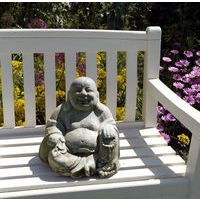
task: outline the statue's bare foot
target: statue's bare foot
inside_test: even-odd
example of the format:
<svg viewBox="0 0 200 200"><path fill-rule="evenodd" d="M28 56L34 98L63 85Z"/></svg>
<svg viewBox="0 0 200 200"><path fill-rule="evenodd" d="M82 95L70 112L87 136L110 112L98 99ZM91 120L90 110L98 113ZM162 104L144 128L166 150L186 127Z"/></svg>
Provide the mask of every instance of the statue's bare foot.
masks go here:
<svg viewBox="0 0 200 200"><path fill-rule="evenodd" d="M100 170L98 172L99 177L103 178L107 178L112 176L118 171L116 170L106 171Z"/></svg>
<svg viewBox="0 0 200 200"><path fill-rule="evenodd" d="M117 163L113 163L110 165L106 165L98 170L98 173L99 177L103 178L107 178L113 176L116 172L117 174L117 171L119 167L118 160Z"/></svg>

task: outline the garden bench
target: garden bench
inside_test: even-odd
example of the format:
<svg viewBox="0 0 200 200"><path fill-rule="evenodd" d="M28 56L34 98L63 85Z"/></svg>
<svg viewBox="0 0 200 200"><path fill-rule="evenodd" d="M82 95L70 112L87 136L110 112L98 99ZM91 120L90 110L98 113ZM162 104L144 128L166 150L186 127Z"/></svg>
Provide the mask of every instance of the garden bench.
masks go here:
<svg viewBox="0 0 200 200"><path fill-rule="evenodd" d="M95 30L76 30L54 29L39 30L23 29L0 29L0 53L4 126L0 130L0 198L195 198L199 197L200 175L200 113L180 98L159 80L159 71L161 36L161 29L157 27L149 27L144 31L117 31ZM95 177L88 178L74 179L60 176L51 170L46 164L42 163L38 157L39 146L44 134L44 125L36 125L33 53L44 53L45 97L46 120L56 108L55 64L55 52L65 52L66 84L66 92L76 73L76 52L86 52L86 75L97 81L96 56L97 51L106 51L106 103L115 118L116 114L117 92L117 51L126 51L127 56L126 65L127 72L126 77L126 93L125 120L117 123L120 133L120 170L113 177L104 179ZM192 140L187 164L175 152L160 135L156 127L156 109L158 102L162 104L184 124L192 133ZM13 85L11 59L11 53L22 53L23 61L25 105L25 114L26 124L22 127L15 126L15 121L13 97ZM135 121L135 117L137 90L137 51L145 51L144 81L143 96L143 118L141 122Z"/></svg>

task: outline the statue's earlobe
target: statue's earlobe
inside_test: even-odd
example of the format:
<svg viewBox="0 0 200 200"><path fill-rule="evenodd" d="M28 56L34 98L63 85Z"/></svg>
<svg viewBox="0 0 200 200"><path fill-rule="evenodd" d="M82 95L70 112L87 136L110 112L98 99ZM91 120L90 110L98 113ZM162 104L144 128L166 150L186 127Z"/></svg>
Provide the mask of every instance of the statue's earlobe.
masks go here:
<svg viewBox="0 0 200 200"><path fill-rule="evenodd" d="M97 97L99 101L99 92L98 91L96 92L97 96Z"/></svg>

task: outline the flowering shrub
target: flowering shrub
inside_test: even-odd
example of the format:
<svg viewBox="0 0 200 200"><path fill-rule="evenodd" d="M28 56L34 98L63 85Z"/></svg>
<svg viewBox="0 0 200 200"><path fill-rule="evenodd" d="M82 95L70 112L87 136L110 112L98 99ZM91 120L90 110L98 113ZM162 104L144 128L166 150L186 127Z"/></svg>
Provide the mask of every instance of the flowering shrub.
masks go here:
<svg viewBox="0 0 200 200"><path fill-rule="evenodd" d="M191 51L189 50L181 52L178 50L171 50L167 56L162 57L162 65L160 68L160 77L162 81L166 84L179 96L187 102L196 109L200 110L200 51ZM158 128L161 133L166 140L186 159L188 151L191 137L191 133L171 114L161 105L159 104L157 108L158 120Z"/></svg>

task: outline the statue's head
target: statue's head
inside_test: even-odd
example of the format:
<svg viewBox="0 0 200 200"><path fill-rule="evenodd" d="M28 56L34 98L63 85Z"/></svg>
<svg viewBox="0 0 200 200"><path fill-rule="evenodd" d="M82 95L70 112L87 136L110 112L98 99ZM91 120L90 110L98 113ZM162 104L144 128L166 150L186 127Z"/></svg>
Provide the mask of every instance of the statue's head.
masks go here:
<svg viewBox="0 0 200 200"><path fill-rule="evenodd" d="M76 110L83 111L88 111L93 110L96 106L99 100L99 94L97 90L97 87L95 83L91 78L87 77L79 77L72 82L69 92L69 99L72 105Z"/></svg>

